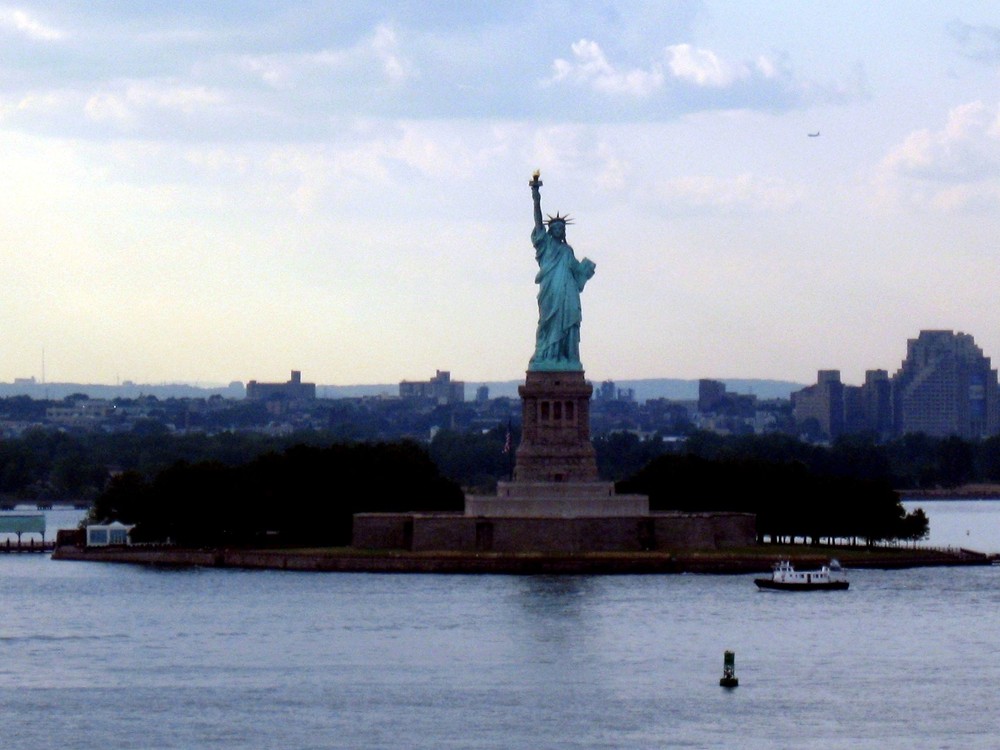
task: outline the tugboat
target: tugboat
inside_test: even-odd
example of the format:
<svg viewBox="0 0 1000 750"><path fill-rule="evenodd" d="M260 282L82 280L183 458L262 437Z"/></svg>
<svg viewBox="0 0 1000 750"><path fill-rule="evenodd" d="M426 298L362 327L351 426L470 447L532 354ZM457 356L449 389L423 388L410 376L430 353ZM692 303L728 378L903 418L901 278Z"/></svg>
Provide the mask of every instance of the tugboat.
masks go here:
<svg viewBox="0 0 1000 750"><path fill-rule="evenodd" d="M773 566L771 578L756 578L754 582L761 589L769 589L795 591L835 590L845 590L849 587L849 583L844 575L839 562L835 560L817 570L807 571L796 571L788 560L778 562Z"/></svg>

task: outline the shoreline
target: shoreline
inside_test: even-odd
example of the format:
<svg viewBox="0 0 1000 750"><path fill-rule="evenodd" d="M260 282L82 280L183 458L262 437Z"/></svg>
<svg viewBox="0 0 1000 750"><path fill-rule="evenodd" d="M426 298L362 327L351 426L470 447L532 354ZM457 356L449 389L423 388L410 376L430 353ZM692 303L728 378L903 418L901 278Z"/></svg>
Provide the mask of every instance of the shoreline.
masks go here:
<svg viewBox="0 0 1000 750"><path fill-rule="evenodd" d="M896 490L902 501L933 500L995 500L1000 499L1000 485L987 483L975 483L952 488L910 489Z"/></svg>
<svg viewBox="0 0 1000 750"><path fill-rule="evenodd" d="M801 569L818 567L837 557L846 568L898 569L920 567L992 565L994 556L966 550L831 547L807 548L784 545L762 545L738 550L680 550L672 552L584 553L474 553L377 551L346 548L281 549L197 549L125 547L107 548L57 547L51 559L173 567L198 567L325 572L380 573L509 574L518 575L549 574L671 574L692 573L725 574L767 573L777 560L788 560Z"/></svg>

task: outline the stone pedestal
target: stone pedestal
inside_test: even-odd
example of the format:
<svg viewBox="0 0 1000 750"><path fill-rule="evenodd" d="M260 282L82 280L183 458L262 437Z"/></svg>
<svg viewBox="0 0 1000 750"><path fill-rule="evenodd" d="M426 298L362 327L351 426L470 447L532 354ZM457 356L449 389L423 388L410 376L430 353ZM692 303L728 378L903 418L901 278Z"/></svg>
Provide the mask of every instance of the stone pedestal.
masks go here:
<svg viewBox="0 0 1000 750"><path fill-rule="evenodd" d="M497 496L467 496L465 506L465 516L520 518L602 518L648 515L648 497L636 495L616 495L613 483L599 481L594 448L590 440L589 411L592 386L586 382L583 371L552 372L528 371L525 384L519 387L522 404L522 441L515 454L514 481L498 483Z"/></svg>
<svg viewBox="0 0 1000 750"><path fill-rule="evenodd" d="M590 440L589 411L593 387L585 380L583 371L561 372L542 372L528 371L525 384L518 389L522 402L522 440L516 452L514 482L598 482L598 476L594 449Z"/></svg>

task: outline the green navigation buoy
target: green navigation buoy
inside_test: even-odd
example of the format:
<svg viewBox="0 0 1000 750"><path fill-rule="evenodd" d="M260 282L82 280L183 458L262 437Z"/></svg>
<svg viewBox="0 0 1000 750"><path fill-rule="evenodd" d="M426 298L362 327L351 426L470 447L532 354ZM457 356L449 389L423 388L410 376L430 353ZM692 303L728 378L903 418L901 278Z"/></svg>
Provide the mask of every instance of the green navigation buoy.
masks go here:
<svg viewBox="0 0 1000 750"><path fill-rule="evenodd" d="M739 685L738 679L735 675L735 653L728 650L724 652L724 666L723 675L720 681L720 686L728 688L733 688Z"/></svg>

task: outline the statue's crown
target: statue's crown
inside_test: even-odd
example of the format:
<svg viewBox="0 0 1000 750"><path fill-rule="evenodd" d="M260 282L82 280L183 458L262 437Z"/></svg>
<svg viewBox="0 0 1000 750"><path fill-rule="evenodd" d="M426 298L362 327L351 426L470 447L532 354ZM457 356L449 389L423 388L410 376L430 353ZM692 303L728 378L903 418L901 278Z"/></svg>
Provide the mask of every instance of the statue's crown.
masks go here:
<svg viewBox="0 0 1000 750"><path fill-rule="evenodd" d="M557 211L556 216L547 215L547 219L546 223L550 225L554 222L561 222L567 225L572 224L573 220L567 215L563 216Z"/></svg>

